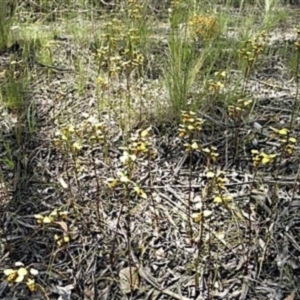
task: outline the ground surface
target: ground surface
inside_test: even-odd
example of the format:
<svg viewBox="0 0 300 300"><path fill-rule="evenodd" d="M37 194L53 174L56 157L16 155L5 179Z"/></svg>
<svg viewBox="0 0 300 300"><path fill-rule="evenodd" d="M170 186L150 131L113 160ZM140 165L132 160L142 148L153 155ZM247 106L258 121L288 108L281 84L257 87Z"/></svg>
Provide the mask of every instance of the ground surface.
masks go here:
<svg viewBox="0 0 300 300"><path fill-rule="evenodd" d="M144 163L136 170L140 185L149 196L145 199L133 197L129 207L124 207L121 187L111 192L104 184L107 178L114 177L119 168L124 142L120 128L117 124L118 111L110 111L106 101L105 108L98 110L97 69L93 48L88 38L85 44L78 44L72 35L66 35L57 23L57 36L51 39L52 63L50 68L34 54L30 63L31 80L26 91L27 106L31 111L24 116L13 109L1 108L1 149L3 184L0 188L3 251L0 257L0 269L12 267L17 260L40 271L37 280L42 289L32 294L22 285L9 286L3 281L0 287L0 299L126 299L120 286L122 276L119 272L130 264L138 274L138 287L128 299L285 299L295 291L296 299L300 298L299 286L300 267L299 254L300 204L298 168L300 153L298 143L292 156L282 159L275 178L271 164L254 173L251 158L251 149L278 149L278 140L269 138L270 126L280 128L289 124L297 88L289 67L288 54L296 37L292 30L294 18L271 32L268 47L269 51L249 79L246 89L256 104L252 115L236 125L232 123L222 108L211 107L197 113L206 120L200 140L203 145L218 147L217 169L224 171L227 190L234 199L229 209L205 197L208 181L204 159L201 155L194 157L190 174L188 158L178 137L177 124L153 123L153 144L159 152L151 164L151 177L147 171L148 164ZM86 144L77 155L78 170L74 166L74 160L54 144L58 129L73 124L80 129L90 117L104 121L107 128L108 149L100 144ZM149 77L137 82L137 98L146 116L154 111L152 98L160 99L163 104L168 94L160 84L162 77L158 58L164 57L166 35L161 37L161 46L152 54L157 56L149 62ZM56 208L68 211L68 219L44 226L37 224L34 214L49 214ZM193 222L194 240L191 244L186 218L189 197L192 203L192 211L196 214L203 208L208 220L202 224ZM0 54L0 74L12 56L21 61L22 42L19 47L11 47ZM235 138L231 126L239 126L238 135L244 142L237 158L233 158L232 147ZM66 232L70 233L70 243L59 247L53 241L53 235ZM120 87L110 89L111 106L117 106L118 97L113 93L126 93L125 83L120 81ZM127 209L131 217L130 255L128 251ZM299 138L300 118L296 118L292 135ZM149 126L149 121L135 119L132 126ZM32 134L27 126L28 117L34 120L35 127ZM5 162L9 146L13 167ZM94 23L85 23L86 28L95 28ZM198 271L198 286L195 290L195 275ZM278 187L275 197L272 192L276 182ZM26 130L16 131L18 126L23 126ZM259 183L253 190L253 180ZM239 71L232 69L232 77ZM249 230L249 215L251 220L251 230Z"/></svg>

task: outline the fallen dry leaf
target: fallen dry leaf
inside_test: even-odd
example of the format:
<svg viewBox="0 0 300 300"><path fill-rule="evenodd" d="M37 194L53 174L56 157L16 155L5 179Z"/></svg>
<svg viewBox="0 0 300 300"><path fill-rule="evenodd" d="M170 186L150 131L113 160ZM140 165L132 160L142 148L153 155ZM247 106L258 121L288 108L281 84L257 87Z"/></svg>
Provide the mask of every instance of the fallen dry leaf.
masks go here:
<svg viewBox="0 0 300 300"><path fill-rule="evenodd" d="M290 295L285 298L284 300L294 300L295 296L295 292L293 291Z"/></svg>
<svg viewBox="0 0 300 300"><path fill-rule="evenodd" d="M68 187L68 185L63 178L62 175L58 175L57 178L58 181L64 189L67 189Z"/></svg>
<svg viewBox="0 0 300 300"><path fill-rule="evenodd" d="M119 272L120 284L120 288L124 294L127 294L133 291L138 289L139 284L139 280L138 269L134 267L128 267L123 269Z"/></svg>
<svg viewBox="0 0 300 300"><path fill-rule="evenodd" d="M57 222L53 222L56 224L60 226L61 226L61 227L64 231L64 232L68 233L69 232L67 224L63 221L55 221Z"/></svg>

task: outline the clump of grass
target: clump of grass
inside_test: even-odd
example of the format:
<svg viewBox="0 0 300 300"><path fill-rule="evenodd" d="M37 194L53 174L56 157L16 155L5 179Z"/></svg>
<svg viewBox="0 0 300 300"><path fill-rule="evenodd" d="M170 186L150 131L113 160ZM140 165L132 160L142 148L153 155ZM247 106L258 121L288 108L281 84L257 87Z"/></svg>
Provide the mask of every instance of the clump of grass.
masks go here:
<svg viewBox="0 0 300 300"><path fill-rule="evenodd" d="M10 27L12 23L13 17L13 11L10 7L10 1L6 0L4 0L0 2L0 51L6 47L8 46L9 37L10 31Z"/></svg>
<svg viewBox="0 0 300 300"><path fill-rule="evenodd" d="M168 60L166 64L164 74L166 87L168 92L169 102L169 108L173 117L179 119L181 111L189 109L188 94L192 85L194 83L203 61L203 57L197 51L192 39L191 36L199 38L199 35L205 35L206 29L199 32L193 32L190 36L189 29L189 19L192 12L189 3L185 3L185 9L183 10L183 1L173 1L170 11L169 19L170 33L168 41ZM191 30L195 30L195 27L191 26Z"/></svg>
<svg viewBox="0 0 300 300"><path fill-rule="evenodd" d="M295 29L297 37L296 36L296 40L294 44L294 56L292 60L295 62L294 67L294 73L296 84L296 92L292 110L292 114L290 120L289 128L291 129L293 126L295 119L299 113L300 108L299 103L298 94L299 96L299 81L298 76L299 78L300 57L300 29Z"/></svg>
<svg viewBox="0 0 300 300"><path fill-rule="evenodd" d="M26 67L22 61L11 60L9 66L3 71L2 76L4 80L1 85L1 101L4 107L5 107L9 110L16 112L20 111L23 107L24 110L24 96L28 82L26 82L26 76L24 68Z"/></svg>
<svg viewBox="0 0 300 300"><path fill-rule="evenodd" d="M30 80L27 67L26 62L17 57L12 56L8 64L5 68L2 74L2 82L0 82L0 103L5 110L10 114L14 115L14 122L11 123L12 127L12 131L17 143L17 145L21 150L24 146L24 139L29 127L31 134L34 130L34 124L33 113L30 109L28 102L28 88ZM9 145L12 141L7 141L3 144ZM8 153L9 157L12 155Z"/></svg>

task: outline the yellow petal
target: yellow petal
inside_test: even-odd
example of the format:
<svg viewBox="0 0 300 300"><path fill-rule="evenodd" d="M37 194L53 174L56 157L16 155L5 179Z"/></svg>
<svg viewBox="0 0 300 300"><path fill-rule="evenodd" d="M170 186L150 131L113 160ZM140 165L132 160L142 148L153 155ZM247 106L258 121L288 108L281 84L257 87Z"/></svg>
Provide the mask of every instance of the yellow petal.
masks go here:
<svg viewBox="0 0 300 300"><path fill-rule="evenodd" d="M208 171L206 174L207 178L213 178L215 175L215 173L211 171Z"/></svg>
<svg viewBox="0 0 300 300"><path fill-rule="evenodd" d="M222 71L220 75L222 76L220 77L225 77L226 75L226 71Z"/></svg>
<svg viewBox="0 0 300 300"><path fill-rule="evenodd" d="M124 183L129 182L129 180L127 176L124 175L120 177L120 181L122 182L126 182Z"/></svg>
<svg viewBox="0 0 300 300"><path fill-rule="evenodd" d="M141 137L145 137L148 136L149 133L151 129L151 127L147 128L147 129L142 131L141 133Z"/></svg>
<svg viewBox="0 0 300 300"><path fill-rule="evenodd" d="M182 131L179 133L179 137L182 138L184 137L186 133L184 132L186 131Z"/></svg>
<svg viewBox="0 0 300 300"><path fill-rule="evenodd" d="M133 154L129 156L132 161L135 161L136 159L136 155Z"/></svg>
<svg viewBox="0 0 300 300"><path fill-rule="evenodd" d="M118 183L118 180L113 178L111 178L107 180L107 185L110 186L108 187L112 189L116 187Z"/></svg>
<svg viewBox="0 0 300 300"><path fill-rule="evenodd" d="M59 216L64 217L68 217L66 216L70 213L67 211L61 211L60 213L59 211Z"/></svg>
<svg viewBox="0 0 300 300"><path fill-rule="evenodd" d="M261 162L263 163L261 164L267 164L269 161L270 163L270 161L269 157L264 157Z"/></svg>
<svg viewBox="0 0 300 300"><path fill-rule="evenodd" d="M75 127L72 125L70 125L67 130L71 133L74 133L75 131Z"/></svg>
<svg viewBox="0 0 300 300"><path fill-rule="evenodd" d="M261 152L260 155L262 158L267 157L269 157L269 155L263 152Z"/></svg>
<svg viewBox="0 0 300 300"><path fill-rule="evenodd" d="M195 223L197 223L201 222L202 218L202 214L200 213L194 213L196 214L192 214L192 217Z"/></svg>
<svg viewBox="0 0 300 300"><path fill-rule="evenodd" d="M232 199L233 201L233 197L229 195L225 195L224 197L223 195L223 200L225 200L227 202L231 201Z"/></svg>
<svg viewBox="0 0 300 300"><path fill-rule="evenodd" d="M17 271L19 276L23 276L23 277L27 275L28 273L27 269L23 267L22 267L17 270L19 271Z"/></svg>
<svg viewBox="0 0 300 300"><path fill-rule="evenodd" d="M144 199L148 198L147 197L144 191L137 186L135 186L134 189L139 196Z"/></svg>
<svg viewBox="0 0 300 300"><path fill-rule="evenodd" d="M8 276L12 274L18 272L16 270L12 269L6 269L3 271L4 275Z"/></svg>
<svg viewBox="0 0 300 300"><path fill-rule="evenodd" d="M216 232L216 234L217 238L223 240L225 237L225 232L223 230Z"/></svg>
<svg viewBox="0 0 300 300"><path fill-rule="evenodd" d="M296 143L296 139L292 137L290 137L289 140L289 142L294 143Z"/></svg>
<svg viewBox="0 0 300 300"><path fill-rule="evenodd" d="M22 282L24 279L24 275L18 275L16 279L15 278L14 282Z"/></svg>
<svg viewBox="0 0 300 300"><path fill-rule="evenodd" d="M282 129L277 132L281 135L287 135L289 131L288 129L284 128Z"/></svg>
<svg viewBox="0 0 300 300"><path fill-rule="evenodd" d="M81 150L82 148L82 147L78 142L74 142L72 146L73 148L73 149L77 150Z"/></svg>
<svg viewBox="0 0 300 300"><path fill-rule="evenodd" d="M145 151L147 149L145 143L141 143L138 147L138 150L141 151Z"/></svg>
<svg viewBox="0 0 300 300"><path fill-rule="evenodd" d="M147 196L145 192L143 191L140 191L142 192L138 195L142 198L145 199L147 199Z"/></svg>
<svg viewBox="0 0 300 300"><path fill-rule="evenodd" d="M45 217L41 216L43 215L37 214L33 216L37 219L43 219Z"/></svg>
<svg viewBox="0 0 300 300"><path fill-rule="evenodd" d="M217 203L222 203L223 202L221 197L220 196L216 196L214 199L214 202Z"/></svg>
<svg viewBox="0 0 300 300"><path fill-rule="evenodd" d="M210 153L210 149L208 148L203 148L202 151L208 153Z"/></svg>
<svg viewBox="0 0 300 300"><path fill-rule="evenodd" d="M48 224L52 222L52 218L47 216L43 218L43 223Z"/></svg>
<svg viewBox="0 0 300 300"><path fill-rule="evenodd" d="M32 279L28 278L26 282L27 285L33 284L34 283L34 279Z"/></svg>
<svg viewBox="0 0 300 300"><path fill-rule="evenodd" d="M247 100L243 103L245 107L246 106L247 106L251 104L252 102L252 100Z"/></svg>
<svg viewBox="0 0 300 300"><path fill-rule="evenodd" d="M124 164L128 161L129 155L127 151L124 151L122 156L120 157L120 161Z"/></svg>
<svg viewBox="0 0 300 300"><path fill-rule="evenodd" d="M205 217L209 217L212 213L212 211L208 210L204 210L203 213L204 218Z"/></svg>
<svg viewBox="0 0 300 300"><path fill-rule="evenodd" d="M33 268L30 269L30 274L35 276L38 275L39 272L37 272L39 271Z"/></svg>
<svg viewBox="0 0 300 300"><path fill-rule="evenodd" d="M199 147L197 143L198 142L193 142L192 146L191 144L192 149L199 149Z"/></svg>
<svg viewBox="0 0 300 300"><path fill-rule="evenodd" d="M32 279L28 279L26 283L27 286L30 291L33 292L36 290L36 286L34 280Z"/></svg>
<svg viewBox="0 0 300 300"><path fill-rule="evenodd" d="M120 180L121 182L126 183L130 182L129 178L124 174L122 173L118 176L120 176Z"/></svg>
<svg viewBox="0 0 300 300"><path fill-rule="evenodd" d="M217 81L217 86L221 88L225 87L224 86L224 84L219 81L218 83Z"/></svg>
<svg viewBox="0 0 300 300"><path fill-rule="evenodd" d="M51 216L56 217L58 216L58 214L57 209L54 209L50 214L49 216L53 217Z"/></svg>

